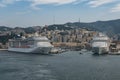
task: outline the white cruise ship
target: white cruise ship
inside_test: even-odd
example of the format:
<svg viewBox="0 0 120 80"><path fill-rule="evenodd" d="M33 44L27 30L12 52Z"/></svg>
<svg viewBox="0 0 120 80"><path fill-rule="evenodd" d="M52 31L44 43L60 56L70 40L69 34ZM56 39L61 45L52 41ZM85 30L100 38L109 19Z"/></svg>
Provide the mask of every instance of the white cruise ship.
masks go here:
<svg viewBox="0 0 120 80"><path fill-rule="evenodd" d="M28 53L36 53L49 54L49 53L53 47L54 46L50 44L50 42L47 37L43 36L32 36L34 37L25 38L27 39L23 38L13 39L9 40L8 52L9 51L21 52Z"/></svg>
<svg viewBox="0 0 120 80"><path fill-rule="evenodd" d="M92 47L92 51L95 53L93 54L104 54L109 52L110 40L108 36L102 33L98 33L97 35L93 37L92 44L91 43Z"/></svg>

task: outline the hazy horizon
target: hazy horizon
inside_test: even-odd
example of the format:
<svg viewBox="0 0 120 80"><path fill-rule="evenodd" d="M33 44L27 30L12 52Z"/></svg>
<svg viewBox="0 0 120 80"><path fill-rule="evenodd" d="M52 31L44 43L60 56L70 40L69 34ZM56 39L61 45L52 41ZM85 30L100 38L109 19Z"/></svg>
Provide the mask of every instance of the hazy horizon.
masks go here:
<svg viewBox="0 0 120 80"><path fill-rule="evenodd" d="M0 18L1 18L0 22L0 26L4 26L15 27L19 26L21 27L36 26L40 26L56 24L63 24L69 22L78 22L80 18L81 23L82 22L87 22L104 21L109 20L120 19L120 0L84 0L1 0L0 3Z"/></svg>

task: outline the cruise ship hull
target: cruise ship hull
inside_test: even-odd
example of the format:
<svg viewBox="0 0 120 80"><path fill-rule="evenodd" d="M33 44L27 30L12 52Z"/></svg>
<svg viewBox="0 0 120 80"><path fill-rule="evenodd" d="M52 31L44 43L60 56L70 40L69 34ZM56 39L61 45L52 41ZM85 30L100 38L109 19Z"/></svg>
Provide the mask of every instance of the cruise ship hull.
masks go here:
<svg viewBox="0 0 120 80"><path fill-rule="evenodd" d="M103 47L93 47L93 50L92 50L94 54L107 54L108 53L108 49Z"/></svg>
<svg viewBox="0 0 120 80"><path fill-rule="evenodd" d="M8 48L8 51L18 52L27 53L36 53L45 54L49 54L52 48L53 47L38 47L34 48Z"/></svg>
<svg viewBox="0 0 120 80"><path fill-rule="evenodd" d="M54 47L50 42L48 38L44 36L32 36L34 37L30 37L23 39L24 38L12 39L9 40L8 51L20 52L25 53L36 53L45 54L49 54L50 53L52 48Z"/></svg>

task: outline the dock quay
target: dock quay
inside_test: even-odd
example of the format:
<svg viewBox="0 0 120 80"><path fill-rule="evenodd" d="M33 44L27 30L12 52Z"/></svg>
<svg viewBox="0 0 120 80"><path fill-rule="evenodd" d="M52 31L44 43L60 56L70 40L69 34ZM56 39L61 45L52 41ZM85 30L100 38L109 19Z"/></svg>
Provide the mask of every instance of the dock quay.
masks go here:
<svg viewBox="0 0 120 80"><path fill-rule="evenodd" d="M5 51L9 49L7 49L0 49L0 51Z"/></svg>

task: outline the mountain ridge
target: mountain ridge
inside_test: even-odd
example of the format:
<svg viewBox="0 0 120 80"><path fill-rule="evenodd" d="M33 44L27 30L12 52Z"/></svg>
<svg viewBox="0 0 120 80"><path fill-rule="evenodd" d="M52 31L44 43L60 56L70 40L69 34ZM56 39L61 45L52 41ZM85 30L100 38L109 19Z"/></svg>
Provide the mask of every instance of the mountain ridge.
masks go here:
<svg viewBox="0 0 120 80"><path fill-rule="evenodd" d="M53 30L57 29L62 30L69 30L75 28L87 28L91 30L95 30L103 32L111 33L115 34L119 34L120 32L120 19L116 19L114 20L101 21L91 22L86 23L84 22L71 22L73 23L69 22L64 24L60 24L48 25L47 29L49 30ZM35 27L19 28L21 27L18 28L25 30L23 31L27 32L31 32L31 33L36 31L34 30L40 29L41 26L37 26L37 28ZM12 28L5 26L0 26L0 31L7 31L12 30L17 28Z"/></svg>

